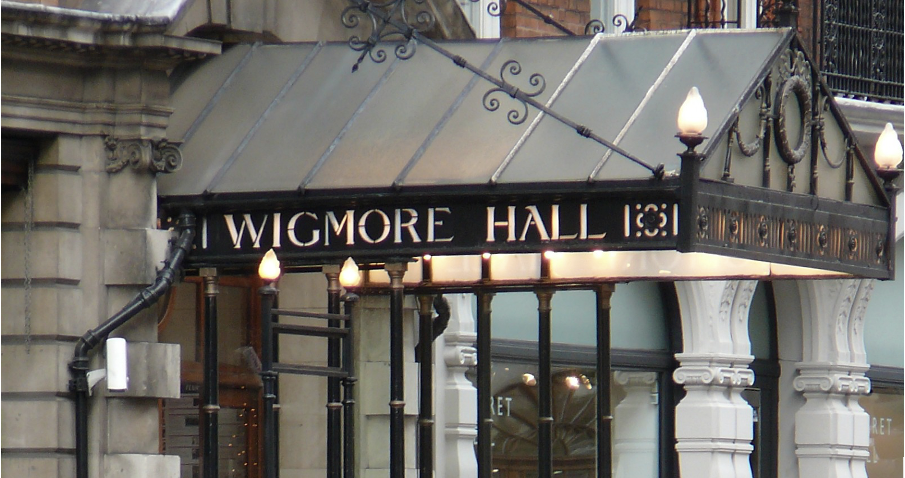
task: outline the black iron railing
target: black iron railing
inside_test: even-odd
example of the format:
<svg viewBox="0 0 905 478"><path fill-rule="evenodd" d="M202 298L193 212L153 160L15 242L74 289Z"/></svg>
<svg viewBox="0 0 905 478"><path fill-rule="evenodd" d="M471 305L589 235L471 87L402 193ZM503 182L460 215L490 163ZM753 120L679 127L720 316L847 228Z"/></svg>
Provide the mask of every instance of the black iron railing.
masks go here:
<svg viewBox="0 0 905 478"><path fill-rule="evenodd" d="M860 99L903 104L903 37L903 2L899 0L824 0L822 7L822 70L829 85L838 95Z"/></svg>
<svg viewBox="0 0 905 478"><path fill-rule="evenodd" d="M903 72L905 68L903 44L905 26L903 22L903 2L899 0L825 0L811 2L813 15L806 19L798 19L798 2L793 0L760 0L757 4L757 28L792 26L809 21L818 28L805 41L809 50L819 65L830 88L839 96L877 102L903 104ZM740 26L739 18L742 6L740 0L687 0L686 24L690 28L734 28Z"/></svg>

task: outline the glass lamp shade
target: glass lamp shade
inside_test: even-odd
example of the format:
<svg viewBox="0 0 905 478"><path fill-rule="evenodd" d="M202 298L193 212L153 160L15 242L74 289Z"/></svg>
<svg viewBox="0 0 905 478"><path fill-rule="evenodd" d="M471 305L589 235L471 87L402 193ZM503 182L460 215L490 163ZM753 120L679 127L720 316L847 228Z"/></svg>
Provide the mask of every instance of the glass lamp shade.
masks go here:
<svg viewBox="0 0 905 478"><path fill-rule="evenodd" d="M677 121L677 125L680 133L688 135L701 135L707 126L707 111L702 98L697 87L692 87L688 93L686 98L679 110Z"/></svg>
<svg viewBox="0 0 905 478"><path fill-rule="evenodd" d="M270 249L264 256L259 265L258 273L261 278L266 281L274 281L281 275L280 263L273 249Z"/></svg>
<svg viewBox="0 0 905 478"><path fill-rule="evenodd" d="M876 142L874 154L874 160L879 170L890 170L896 168L903 158L903 147L893 127L892 123L887 123L884 129Z"/></svg>
<svg viewBox="0 0 905 478"><path fill-rule="evenodd" d="M350 256L344 263L339 276L340 284L344 287L354 287L360 285L361 279L360 271L354 260Z"/></svg>

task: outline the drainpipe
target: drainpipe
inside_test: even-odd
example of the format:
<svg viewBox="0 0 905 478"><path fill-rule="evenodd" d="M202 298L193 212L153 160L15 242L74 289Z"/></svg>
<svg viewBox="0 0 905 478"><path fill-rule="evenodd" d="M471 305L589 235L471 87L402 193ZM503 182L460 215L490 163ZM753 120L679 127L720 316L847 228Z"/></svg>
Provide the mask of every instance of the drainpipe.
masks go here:
<svg viewBox="0 0 905 478"><path fill-rule="evenodd" d="M195 218L192 213L184 212L179 215L177 226L180 234L169 258L153 283L138 294L122 309L96 328L88 331L80 338L75 348L74 356L69 366L71 377L68 388L74 395L75 409L76 478L88 478L88 407L89 389L87 377L89 366L88 353L103 341L112 332L143 310L152 305L165 293L175 280L177 271L185 257L191 249L195 232Z"/></svg>

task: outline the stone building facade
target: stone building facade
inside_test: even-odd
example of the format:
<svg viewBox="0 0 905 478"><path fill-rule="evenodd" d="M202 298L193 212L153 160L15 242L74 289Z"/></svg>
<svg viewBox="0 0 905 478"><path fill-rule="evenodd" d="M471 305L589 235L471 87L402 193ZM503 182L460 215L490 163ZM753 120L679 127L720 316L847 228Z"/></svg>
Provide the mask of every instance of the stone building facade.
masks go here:
<svg viewBox="0 0 905 478"><path fill-rule="evenodd" d="M235 44L347 40L350 34L338 21L345 5L325 0L313 2L224 0L123 2L112 8L89 0L22 2L2 1L2 120L3 148L2 247L2 473L24 477L76 477L74 424L69 365L82 334L107 320L157 278L175 235L161 226L157 205L157 180L190 160L168 136L174 103L173 71L193 69ZM775 474L759 475L859 477L874 455L872 430L880 428L858 403L870 392L872 375L901 388L902 363L874 362L870 351L890 348L869 321L901 325L901 295L878 297L871 279L777 281L771 284L777 373ZM675 406L674 440L681 476L750 477L753 442L754 409L742 394L755 386L757 361L747 319L757 280L678 281L673 287L680 324L671 325L681 348L664 348L678 363L667 372L684 398ZM192 468L165 444L166 409L196 391L186 384L198 378L196 342L182 336L201 312L204 279L190 277L176 286L177 295L140 313L112 334L129 340L129 392L108 392L102 384L94 387L88 415L90 477L191 477ZM453 319L435 346L437 405L437 476L475 476L476 397L472 381L475 329L471 297L452 297ZM363 338L356 346L361 369L359 462L364 476L385 476L389 467L386 447L387 297L365 297L357 312ZM324 476L324 379L282 378L281 393L297 399L283 404L280 466L284 476ZM436 37L460 39L483 35L479 25L495 22L504 37L541 36L559 33L511 1L501 19L478 16L465 17L475 2L430 1L437 15ZM856 99L841 101L863 145L872 143L887 120L902 132L902 104L873 104ZM688 2L638 1L624 15L649 30L682 28ZM323 274L286 275L280 288L302 292L284 295L283 306L294 310L326 311ZM602 6L589 0L536 2L569 29L579 32ZM221 348L229 373L220 376L236 390L259 386L235 351L254 342L250 339ZM649 371L625 370L617 377L627 396L648 397L659 384ZM236 308L254 309L256 280L247 276L219 279L221 289L234 288ZM637 437L620 443L622 456L633 457L670 454ZM324 351L314 346L284 350L286 359L320 363ZM652 418L650 409L626 400L614 413L641 422ZM406 351L414 350L417 303L406 299ZM414 355L406 353L407 396L417 397ZM415 436L415 401L406 408L407 437ZM100 346L91 355L91 369L104 369L105 354ZM625 458L615 476L648 476L628 465ZM415 440L409 438L406 468L414 474ZM801 2L802 33L807 37L809 2ZM181 317L184 329L167 328L160 318ZM901 258L901 222L896 234ZM311 453L293 453L298 443ZM652 473L669 476L665 466Z"/></svg>

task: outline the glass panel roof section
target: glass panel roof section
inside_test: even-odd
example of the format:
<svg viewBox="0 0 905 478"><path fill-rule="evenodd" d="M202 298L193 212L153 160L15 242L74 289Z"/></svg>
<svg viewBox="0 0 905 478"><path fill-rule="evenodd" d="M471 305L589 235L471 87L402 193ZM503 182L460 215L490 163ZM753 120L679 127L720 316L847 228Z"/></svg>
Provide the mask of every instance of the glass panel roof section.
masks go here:
<svg viewBox="0 0 905 478"><path fill-rule="evenodd" d="M636 109L688 35L665 35L655 36L644 42L637 42L631 35L610 36L599 42L556 101L552 104L552 109L588 127L599 136L614 142ZM517 153L509 167L502 174L499 182L585 181L609 148L580 136L573 130L553 118L545 117ZM613 161L629 175L648 177L651 172L615 153ZM628 151L653 166L661 162L656 158L646 157L644 151Z"/></svg>
<svg viewBox="0 0 905 478"><path fill-rule="evenodd" d="M679 171L679 159L676 155L685 149L674 136L677 131L676 121L678 110L692 86L697 86L708 110L709 121L703 136L711 138L722 128L740 105L741 98L753 85L756 76L767 68L766 62L779 47L784 35L783 31L749 32L739 32L732 34L714 34L708 31L699 30L684 53L678 59L648 103L628 130L620 144L625 149L657 163L664 163L667 171ZM627 170L614 155L595 176L597 180L625 179ZM706 140L697 151L705 151L709 146L711 140ZM654 142L650 138L660 138Z"/></svg>
<svg viewBox="0 0 905 478"><path fill-rule="evenodd" d="M289 191L297 189L307 174L330 147L355 112L385 74L392 60L379 64L368 63L353 74L351 68L359 54L346 45L333 44L320 49L279 103L272 108L268 117L237 158L234 164L215 187L212 192ZM263 76L267 72L257 72Z"/></svg>
<svg viewBox="0 0 905 478"><path fill-rule="evenodd" d="M344 136L306 187L312 189L384 187L391 186L403 168L442 118L473 76L471 72L455 66L451 60L428 48L421 46L417 50L418 61L396 61L395 70L384 84L375 91L366 106L357 116ZM491 51L493 44L478 44L465 49L479 65ZM361 69L369 69L373 64L364 63ZM348 73L353 76L360 73Z"/></svg>
<svg viewBox="0 0 905 478"><path fill-rule="evenodd" d="M250 130L262 116L274 98L301 62L310 52L314 45L308 44L255 49L245 66L239 71L225 91L212 106L210 113L197 129L192 137L181 146L184 160L182 169L172 182L165 175L160 188L170 194L198 194L206 188L232 156Z"/></svg>
<svg viewBox="0 0 905 478"><path fill-rule="evenodd" d="M481 79L464 99L459 109L433 141L405 180L405 185L486 184L502 161L526 130L539 111L529 106L526 121L519 125L512 125L507 119L507 113L511 108L523 113L522 105L504 93L494 95L500 102L500 108L493 112L486 111L482 102L483 95L495 86ZM517 77L506 74L505 79L524 91L529 93L537 90L528 83L531 74L540 73L546 81L546 89L534 99L545 104L587 48L591 40L586 37L562 39L540 39L503 42L499 53L485 70L493 76L499 75L501 66L509 60L518 60L523 70Z"/></svg>
<svg viewBox="0 0 905 478"><path fill-rule="evenodd" d="M389 58L382 64L366 59L357 72L350 71L359 54L343 43L236 47L196 68L183 82L174 81L174 113L169 132L172 141L183 140L183 169L159 179L160 196L186 196L211 193L290 192L303 185L312 190L360 188L385 190L394 186L485 185L499 172L497 183L584 182L594 172L596 181L650 178L651 172L589 139L529 106L524 123L513 125L506 119L510 108L524 113L523 105L501 91L493 96L501 101L498 111L487 111L481 99L493 86L422 44L410 60L397 60L387 44ZM788 33L782 30L736 31L702 31L698 30L566 38L524 39L440 44L496 78L507 61L517 60L523 69L519 75L504 74L504 79L529 94L536 89L527 82L534 72L544 76L546 88L534 98L653 166L664 162L669 170L678 170L675 115L689 88L697 85L711 114L706 137L723 130L745 94L753 89L754 81L767 70Z"/></svg>

